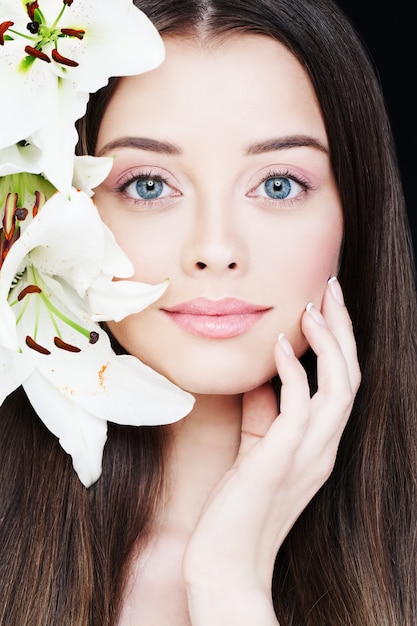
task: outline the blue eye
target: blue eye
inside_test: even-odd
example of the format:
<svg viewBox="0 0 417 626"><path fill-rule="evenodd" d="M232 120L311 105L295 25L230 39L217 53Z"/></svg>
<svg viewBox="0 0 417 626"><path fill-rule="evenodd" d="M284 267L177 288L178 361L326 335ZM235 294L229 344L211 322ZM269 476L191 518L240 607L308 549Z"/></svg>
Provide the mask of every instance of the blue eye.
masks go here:
<svg viewBox="0 0 417 626"><path fill-rule="evenodd" d="M270 178L264 181L264 187L266 195L272 199L281 200L285 199L290 196L292 188L292 182L288 178L282 177L276 177L274 178Z"/></svg>
<svg viewBox="0 0 417 626"><path fill-rule="evenodd" d="M126 189L130 194L143 200L153 200L159 198L163 194L164 188L164 183L160 179L151 177L139 177L129 185L130 186Z"/></svg>
<svg viewBox="0 0 417 626"><path fill-rule="evenodd" d="M162 172L147 171L142 169L142 170L128 172L128 178L121 183L116 189L116 192L122 194L129 200L139 207L144 207L154 208L159 207L161 202L165 206L170 200L180 196L181 194L178 190L170 184Z"/></svg>
<svg viewBox="0 0 417 626"><path fill-rule="evenodd" d="M294 199L301 193L309 188L309 185L305 182L294 178L294 177L287 174L274 174L272 173L259 183L249 194L250 197L256 197L276 201L285 201Z"/></svg>

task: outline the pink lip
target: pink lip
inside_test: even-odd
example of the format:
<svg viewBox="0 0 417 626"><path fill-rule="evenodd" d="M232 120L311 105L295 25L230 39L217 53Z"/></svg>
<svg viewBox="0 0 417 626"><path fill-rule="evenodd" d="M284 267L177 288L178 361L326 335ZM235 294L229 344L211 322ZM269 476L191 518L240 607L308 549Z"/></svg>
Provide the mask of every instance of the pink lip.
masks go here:
<svg viewBox="0 0 417 626"><path fill-rule="evenodd" d="M224 298L220 300L212 300L204 298L199 298L168 308L162 309L174 323L191 333L205 338L224 339L235 337L246 332L269 311L270 307L252 304L235 298Z"/></svg>

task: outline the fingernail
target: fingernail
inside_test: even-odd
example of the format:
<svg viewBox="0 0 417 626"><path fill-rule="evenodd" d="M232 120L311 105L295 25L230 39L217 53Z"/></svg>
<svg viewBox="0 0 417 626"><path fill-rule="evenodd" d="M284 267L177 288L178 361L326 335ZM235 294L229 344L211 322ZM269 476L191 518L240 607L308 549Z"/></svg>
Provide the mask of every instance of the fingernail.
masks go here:
<svg viewBox="0 0 417 626"><path fill-rule="evenodd" d="M328 327L326 321L323 316L315 305L311 302L306 305L306 310L318 324L324 327Z"/></svg>
<svg viewBox="0 0 417 626"><path fill-rule="evenodd" d="M290 343L286 337L283 333L281 333L278 338L279 343L282 349L287 355L288 356L294 358L295 356L293 349Z"/></svg>
<svg viewBox="0 0 417 626"><path fill-rule="evenodd" d="M332 294L337 303L341 305L344 305L344 298L342 290L339 282L336 276L333 277L329 279L328 283L329 287Z"/></svg>

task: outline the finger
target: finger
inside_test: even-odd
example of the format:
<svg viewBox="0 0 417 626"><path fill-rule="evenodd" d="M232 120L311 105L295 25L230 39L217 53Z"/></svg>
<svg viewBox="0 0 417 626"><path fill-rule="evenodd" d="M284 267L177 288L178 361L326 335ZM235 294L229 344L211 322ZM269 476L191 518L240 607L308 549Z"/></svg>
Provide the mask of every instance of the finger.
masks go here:
<svg viewBox="0 0 417 626"><path fill-rule="evenodd" d="M266 383L248 392L243 395L242 408L241 444L239 454L245 454L259 439L264 437L277 415L277 405L275 393L270 383Z"/></svg>
<svg viewBox="0 0 417 626"><path fill-rule="evenodd" d="M281 334L274 350L278 374L281 380L280 407L279 415L270 428L267 436L264 441L266 455L269 449L275 458L279 452L280 463L284 468L286 461L291 459L298 449L306 432L311 413L310 391L305 370L295 355L287 338Z"/></svg>
<svg viewBox="0 0 417 626"><path fill-rule="evenodd" d="M317 373L318 389L312 400L312 408L315 418L310 424L324 440L335 434L339 435L345 424L352 407L355 393L352 388L347 361L338 340L329 327L326 320L320 312L318 308L310 303L307 307L302 319L302 329L310 345L317 356Z"/></svg>
<svg viewBox="0 0 417 626"><path fill-rule="evenodd" d="M335 276L329 280L327 288L324 295L322 306L322 311L329 327L337 339L346 361L352 390L356 392L360 384L361 378L361 374L357 354L357 348L350 317L344 303L343 293L339 282Z"/></svg>
<svg viewBox="0 0 417 626"><path fill-rule="evenodd" d="M330 474L333 468L341 436L348 420L356 392L352 389L348 364L342 347L326 320L317 307L309 304L302 318L302 329L311 347L317 356L317 377L318 389L311 399L310 406L310 413L305 434L300 444L297 455L298 460L303 464L310 463L309 484L313 492L323 484ZM341 303L331 303L341 308Z"/></svg>
<svg viewBox="0 0 417 626"><path fill-rule="evenodd" d="M337 338L329 327L325 318L316 305L310 302L307 306L301 319L301 324L302 330L307 340L317 357L317 365L318 385L321 390L327 394L332 395L347 388L351 390L347 362Z"/></svg>
<svg viewBox="0 0 417 626"><path fill-rule="evenodd" d="M291 467L292 462L302 443L307 428L311 403L308 382L304 368L296 357L288 340L284 335L280 336L274 348L277 371L281 381L280 404L280 412L277 418L277 402L271 384L264 385L243 395L242 438L236 465L240 466L250 462L250 473L253 479L259 470L264 486L267 481L274 490ZM264 475L267 467L268 474Z"/></svg>

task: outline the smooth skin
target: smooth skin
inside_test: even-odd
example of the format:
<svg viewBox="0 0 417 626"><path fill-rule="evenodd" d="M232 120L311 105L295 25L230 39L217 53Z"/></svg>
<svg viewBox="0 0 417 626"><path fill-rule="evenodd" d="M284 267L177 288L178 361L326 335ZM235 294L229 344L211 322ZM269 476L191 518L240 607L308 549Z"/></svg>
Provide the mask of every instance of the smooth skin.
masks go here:
<svg viewBox="0 0 417 626"><path fill-rule="evenodd" d="M270 592L273 564L278 549L297 517L331 473L337 450L360 381L355 342L339 283L330 277L337 274L343 231L341 205L330 165L326 134L315 94L300 64L281 44L261 36L239 35L208 47L192 41L168 39L166 61L154 72L121 80L105 114L98 138L97 154L115 154L115 165L107 180L96 190L96 202L101 214L132 261L137 281L159 282L169 276L170 285L162 298L143 312L108 326L121 343L131 352L197 397L193 413L172 427L172 443L167 461L168 496L149 542L134 560L118 626L221 626L276 626ZM264 306L268 311L252 328L230 339L209 339L178 326L165 309L202 296L216 301L227 296ZM310 345L318 357L318 391L311 399L305 373L298 358ZM277 373L283 383L279 409L269 381Z"/></svg>

